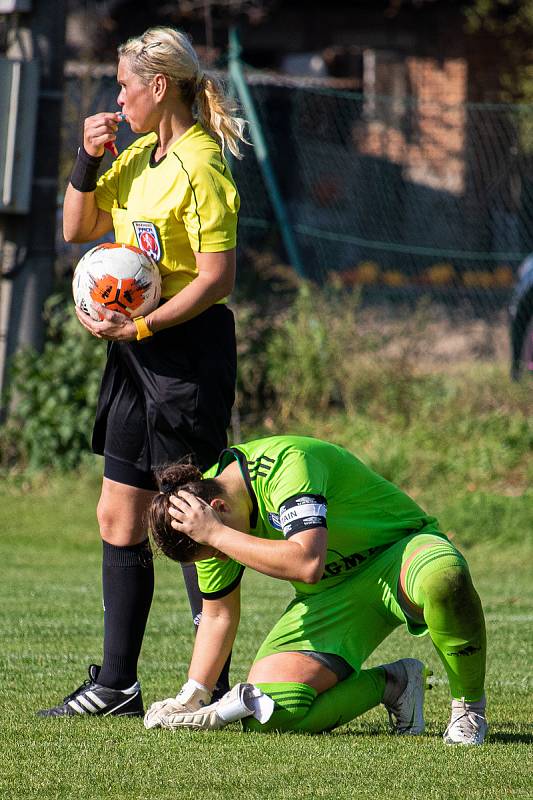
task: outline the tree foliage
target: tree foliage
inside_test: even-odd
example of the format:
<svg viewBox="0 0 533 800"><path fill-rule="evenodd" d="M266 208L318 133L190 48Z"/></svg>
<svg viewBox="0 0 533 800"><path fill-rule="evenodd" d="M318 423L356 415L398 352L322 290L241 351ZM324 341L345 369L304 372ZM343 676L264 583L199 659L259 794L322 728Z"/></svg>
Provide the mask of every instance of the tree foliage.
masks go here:
<svg viewBox="0 0 533 800"><path fill-rule="evenodd" d="M472 0L464 4L463 11L466 22L466 31L477 34L485 34L497 43L503 54L501 79L503 100L514 101L533 102L533 0Z"/></svg>

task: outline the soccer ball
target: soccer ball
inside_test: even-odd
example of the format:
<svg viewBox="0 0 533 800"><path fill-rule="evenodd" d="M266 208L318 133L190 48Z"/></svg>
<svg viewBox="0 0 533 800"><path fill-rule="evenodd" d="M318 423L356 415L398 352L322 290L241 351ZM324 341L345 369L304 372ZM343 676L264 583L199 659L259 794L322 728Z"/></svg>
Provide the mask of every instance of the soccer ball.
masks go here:
<svg viewBox="0 0 533 800"><path fill-rule="evenodd" d="M131 318L146 315L158 305L161 293L161 276L156 263L139 248L124 244L104 243L93 248L84 255L75 268L72 285L74 301L77 307L95 319L99 319L99 313L91 306L94 301L111 310L117 311Z"/></svg>

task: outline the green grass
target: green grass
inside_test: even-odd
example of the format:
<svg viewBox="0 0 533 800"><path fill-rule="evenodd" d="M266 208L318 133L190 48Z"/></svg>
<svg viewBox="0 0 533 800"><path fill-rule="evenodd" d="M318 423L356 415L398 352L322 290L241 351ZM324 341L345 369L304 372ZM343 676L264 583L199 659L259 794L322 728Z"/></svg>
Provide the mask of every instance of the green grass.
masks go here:
<svg viewBox="0 0 533 800"><path fill-rule="evenodd" d="M531 673L533 604L531 527L532 513L524 492L517 496L498 490L500 478L455 492L460 480L445 475L419 487L413 473L410 482L432 510L457 528L486 610L489 638L488 691L491 731L486 747L473 749L449 748L442 743L441 734L447 722L449 702L444 674L428 640L412 638L398 630L374 654L369 665L409 654L426 659L435 671L435 686L426 700L427 734L413 740L388 737L384 709L377 709L332 734L313 737L301 735L242 735L237 725L213 734L145 731L140 720L110 719L40 720L33 711L56 701L82 681L86 665L101 658L100 546L97 540L94 509L99 487L95 469L87 467L81 475L42 478L29 484L7 482L0 492L0 597L2 738L0 744L0 797L5 798L104 798L139 799L314 798L407 798L460 800L533 797L531 769L533 678ZM176 693L184 678L193 638L187 603L178 566L158 557L155 598L140 664L145 703ZM290 586L250 573L245 575L243 620L234 653L232 680L244 680L255 649L290 597ZM339 420L330 423L330 433L352 445L362 431ZM362 448L379 454L382 429ZM521 524L512 526L515 513Z"/></svg>

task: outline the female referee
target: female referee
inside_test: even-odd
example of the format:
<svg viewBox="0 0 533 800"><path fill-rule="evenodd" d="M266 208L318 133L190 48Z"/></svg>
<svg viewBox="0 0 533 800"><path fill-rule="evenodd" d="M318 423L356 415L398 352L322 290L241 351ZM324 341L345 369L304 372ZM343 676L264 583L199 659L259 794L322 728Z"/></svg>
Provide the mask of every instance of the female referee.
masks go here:
<svg viewBox="0 0 533 800"><path fill-rule="evenodd" d="M483 612L464 558L440 530L436 518L427 515L413 500L341 447L306 437L276 436L228 448L203 476L192 465L171 465L159 474L160 494L154 497L149 521L155 542L170 559L196 563L204 605L187 682L176 699L153 705L155 716L165 715L165 702L170 703L169 713L199 711L193 720L194 727L210 727L210 710L203 711L220 669L232 647L239 620L239 586L245 566L294 584L296 596L260 647L247 680L275 700L274 714L265 725L251 718L244 721L245 728L258 731L285 730L320 732L340 726L383 701L396 734L418 734L424 730L423 702L426 667L417 659L406 659L362 671L362 664L388 635L402 623L417 637L428 632L446 671L452 696L451 720L443 737L447 743L482 744L487 729L484 688L486 643Z"/></svg>
<svg viewBox="0 0 533 800"><path fill-rule="evenodd" d="M93 451L104 456L103 485L97 513L103 545L104 646L102 666L91 665L87 681L55 707L38 712L43 716L69 716L79 714L143 715L143 704L137 676L137 662L153 595L154 575L145 519L156 486L152 472L156 466L190 456L202 470L214 463L225 442L234 396L236 365L234 319L224 300L234 287L238 193L224 155L229 151L238 158L244 126L216 77L201 70L197 55L184 33L158 26L118 48L119 112L103 112L85 119L84 136L66 193L64 207L64 236L67 242L92 242L114 229L115 241L141 247L158 262L162 277L162 304L149 315L134 320L99 307L103 319L97 322L78 310L79 321L95 337L108 340L108 359L102 382L93 435ZM111 168L96 180L106 145L113 147L120 119L126 119L134 133L144 134L117 157ZM183 569L195 621L202 608L193 564ZM228 661L221 677L221 693L228 688Z"/></svg>

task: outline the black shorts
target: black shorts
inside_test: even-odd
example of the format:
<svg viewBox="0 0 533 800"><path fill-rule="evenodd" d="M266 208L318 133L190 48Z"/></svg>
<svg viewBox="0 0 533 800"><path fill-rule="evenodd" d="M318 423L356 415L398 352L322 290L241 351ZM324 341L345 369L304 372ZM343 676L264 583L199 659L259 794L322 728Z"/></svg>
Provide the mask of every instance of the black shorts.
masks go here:
<svg viewBox="0 0 533 800"><path fill-rule="evenodd" d="M101 385L92 440L93 452L106 456L104 474L111 479L141 488L156 489L153 469L189 456L200 469L205 470L214 463L227 444L227 434L234 398L236 375L236 353L234 319L231 311L223 304L212 307L190 321L166 329L140 342L113 342L109 345L107 362Z"/></svg>

